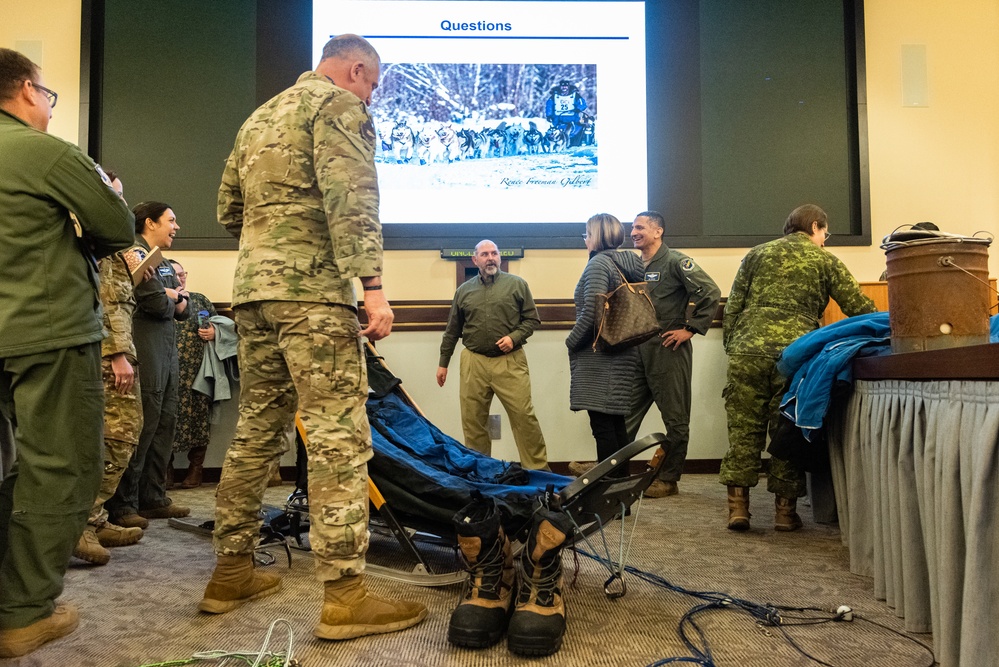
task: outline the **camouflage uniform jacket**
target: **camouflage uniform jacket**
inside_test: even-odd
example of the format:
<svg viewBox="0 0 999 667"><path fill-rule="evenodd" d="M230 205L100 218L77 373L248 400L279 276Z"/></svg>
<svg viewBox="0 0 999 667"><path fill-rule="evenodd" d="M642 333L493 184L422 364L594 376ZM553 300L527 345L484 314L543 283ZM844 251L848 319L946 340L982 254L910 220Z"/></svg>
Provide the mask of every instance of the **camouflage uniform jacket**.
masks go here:
<svg viewBox="0 0 999 667"><path fill-rule="evenodd" d="M123 352L133 365L136 360L136 352L132 332L132 320L135 309L135 301L131 276L126 264L120 253L99 260L100 297L103 308L103 322L107 335L102 344L102 357L107 358Z"/></svg>
<svg viewBox="0 0 999 667"><path fill-rule="evenodd" d="M375 135L372 119L364 103L351 93L336 86L326 77L312 71L302 74L296 83L261 106L243 124L225 168L218 198L218 222L239 239L239 252L234 282L233 305L268 300L334 303L357 307L351 278L382 275L382 238L378 212L379 199L374 161Z"/></svg>
<svg viewBox="0 0 999 667"><path fill-rule="evenodd" d="M743 260L735 278L724 312L724 343L727 354L749 355L778 358L785 347L802 335L816 328L831 296L846 315L851 316L877 311L873 302L861 292L858 283L841 260L813 243L804 233L796 232L752 248Z"/></svg>
<svg viewBox="0 0 999 667"><path fill-rule="evenodd" d="M705 334L710 327L720 300L720 290L710 276L689 257L663 244L645 267L645 277L660 326L663 330L672 330L686 327L696 333ZM692 314L687 318L688 305L694 303Z"/></svg>

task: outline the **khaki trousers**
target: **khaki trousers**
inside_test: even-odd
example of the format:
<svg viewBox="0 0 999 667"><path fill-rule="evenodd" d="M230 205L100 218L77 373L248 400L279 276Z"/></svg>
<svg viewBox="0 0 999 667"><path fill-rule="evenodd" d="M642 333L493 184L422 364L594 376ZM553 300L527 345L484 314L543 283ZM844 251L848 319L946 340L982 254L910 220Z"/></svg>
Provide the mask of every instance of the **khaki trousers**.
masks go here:
<svg viewBox="0 0 999 667"><path fill-rule="evenodd" d="M525 352L520 348L508 354L497 357L487 357L463 348L460 358L460 403L462 423L466 446L487 455L491 455L491 441L486 427L493 395L497 396L507 413L513 435L519 452L521 465L526 469L539 469L548 467L545 440L535 414L531 394L530 376Z"/></svg>

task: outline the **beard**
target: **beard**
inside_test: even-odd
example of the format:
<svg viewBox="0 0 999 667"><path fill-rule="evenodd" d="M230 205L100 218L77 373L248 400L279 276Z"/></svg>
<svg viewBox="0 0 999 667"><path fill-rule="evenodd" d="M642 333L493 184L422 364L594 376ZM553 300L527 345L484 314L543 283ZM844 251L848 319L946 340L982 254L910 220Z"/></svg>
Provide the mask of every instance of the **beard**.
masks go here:
<svg viewBox="0 0 999 667"><path fill-rule="evenodd" d="M496 275L499 269L498 265L488 264L482 267L482 273L488 276L492 276Z"/></svg>

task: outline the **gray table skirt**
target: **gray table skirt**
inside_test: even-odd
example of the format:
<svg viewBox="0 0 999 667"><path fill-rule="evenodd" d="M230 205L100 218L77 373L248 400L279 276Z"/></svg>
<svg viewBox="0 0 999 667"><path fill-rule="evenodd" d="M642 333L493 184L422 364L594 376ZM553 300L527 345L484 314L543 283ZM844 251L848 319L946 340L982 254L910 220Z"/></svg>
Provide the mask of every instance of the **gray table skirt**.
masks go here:
<svg viewBox="0 0 999 667"><path fill-rule="evenodd" d="M829 422L830 461L843 540L850 550L851 571L874 579L875 594L894 608L910 632L933 632L937 658L942 667L994 664L999 660L999 446L999 381L867 381L856 381L853 394Z"/></svg>

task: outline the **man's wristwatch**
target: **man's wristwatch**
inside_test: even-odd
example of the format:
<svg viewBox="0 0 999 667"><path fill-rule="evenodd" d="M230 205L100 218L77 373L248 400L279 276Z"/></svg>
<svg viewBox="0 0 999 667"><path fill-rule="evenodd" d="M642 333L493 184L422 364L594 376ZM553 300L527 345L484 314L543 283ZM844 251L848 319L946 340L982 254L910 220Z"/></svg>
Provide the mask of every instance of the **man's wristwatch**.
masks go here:
<svg viewBox="0 0 999 667"><path fill-rule="evenodd" d="M184 300L188 298L187 296L182 294L178 292L177 298L175 300L175 304L180 305Z"/></svg>

